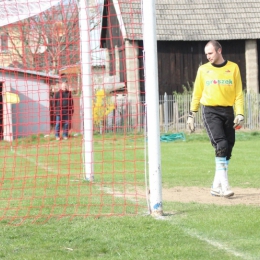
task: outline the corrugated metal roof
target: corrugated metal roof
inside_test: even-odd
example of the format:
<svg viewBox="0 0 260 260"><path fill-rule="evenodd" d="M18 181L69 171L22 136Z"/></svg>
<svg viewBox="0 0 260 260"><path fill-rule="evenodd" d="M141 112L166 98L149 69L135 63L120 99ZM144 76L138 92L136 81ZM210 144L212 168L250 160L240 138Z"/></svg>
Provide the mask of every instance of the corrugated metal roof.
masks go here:
<svg viewBox="0 0 260 260"><path fill-rule="evenodd" d="M247 39L260 39L260 0L173 0L156 0L156 7L157 33L157 40L176 41L202 41L212 39L224 40ZM125 38L138 40L142 39L142 9L140 0L118 0L118 2L126 33Z"/></svg>

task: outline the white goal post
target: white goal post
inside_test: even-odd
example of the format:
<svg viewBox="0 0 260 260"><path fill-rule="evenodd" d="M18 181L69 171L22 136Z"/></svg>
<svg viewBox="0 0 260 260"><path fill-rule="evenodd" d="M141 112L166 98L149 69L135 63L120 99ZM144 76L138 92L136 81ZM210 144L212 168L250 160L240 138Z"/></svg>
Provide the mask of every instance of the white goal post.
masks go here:
<svg viewBox="0 0 260 260"><path fill-rule="evenodd" d="M159 124L159 105L158 82L158 71L157 50L156 27L156 15L155 0L143 0L143 32L144 52L145 82L145 86L150 86L145 88L146 101L147 105L148 150L149 170L150 208L150 210L152 215L163 215L162 202L161 167L160 133Z"/></svg>
<svg viewBox="0 0 260 260"><path fill-rule="evenodd" d="M142 0L143 18L143 30L145 75L149 75L145 79L146 91L147 115L148 137L149 178L150 200L150 209L152 215L163 215L162 206L161 168L160 134L159 123L159 112L158 81L158 70L157 51L156 28L155 0ZM81 64L83 89L84 135L84 158L85 178L90 181L94 179L93 166L93 136L92 125L93 127L92 102L91 73L91 53L89 43L89 25L86 23L80 23ZM0 27L34 16L58 4L61 0L0 0ZM80 0L79 3L80 20L88 20L87 14L88 0Z"/></svg>

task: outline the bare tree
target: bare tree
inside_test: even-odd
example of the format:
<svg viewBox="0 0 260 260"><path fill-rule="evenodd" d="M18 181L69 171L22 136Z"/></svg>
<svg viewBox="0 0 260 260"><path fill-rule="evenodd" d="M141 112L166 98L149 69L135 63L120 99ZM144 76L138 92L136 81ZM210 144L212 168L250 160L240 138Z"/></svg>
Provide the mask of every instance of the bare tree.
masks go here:
<svg viewBox="0 0 260 260"><path fill-rule="evenodd" d="M76 0L70 0L65 3L61 3L40 14L8 26L3 28L9 37L9 41L12 46L14 55L18 57L24 68L27 69L49 73L58 74L59 68L63 66L75 64L79 61L80 57L79 21L78 8ZM100 25L100 20L96 17L100 17L100 8L96 13L92 8L90 19L91 31Z"/></svg>

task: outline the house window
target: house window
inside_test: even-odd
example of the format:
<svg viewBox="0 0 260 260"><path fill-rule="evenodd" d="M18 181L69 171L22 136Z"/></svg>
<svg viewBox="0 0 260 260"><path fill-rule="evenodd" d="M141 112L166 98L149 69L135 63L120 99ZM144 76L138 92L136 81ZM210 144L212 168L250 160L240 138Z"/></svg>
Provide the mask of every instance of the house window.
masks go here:
<svg viewBox="0 0 260 260"><path fill-rule="evenodd" d="M0 52L7 52L8 50L8 34L4 33L5 34L1 34L0 39Z"/></svg>

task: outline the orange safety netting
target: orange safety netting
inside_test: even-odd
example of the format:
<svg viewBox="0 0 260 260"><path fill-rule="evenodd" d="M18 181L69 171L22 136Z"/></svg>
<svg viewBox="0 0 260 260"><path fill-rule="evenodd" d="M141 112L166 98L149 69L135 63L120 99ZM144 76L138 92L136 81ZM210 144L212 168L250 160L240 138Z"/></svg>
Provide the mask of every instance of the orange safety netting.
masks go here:
<svg viewBox="0 0 260 260"><path fill-rule="evenodd" d="M0 12L0 16L7 20L10 14L10 23L0 26L0 158L1 162L0 183L0 219L20 224L28 218L38 222L52 217L101 216L122 215L142 213L147 210L145 191L145 165L146 159L144 84L140 1L97 1L91 0L85 10L74 0L57 2L47 9L35 14L27 15L27 18L13 21L10 13ZM11 1L2 1L1 6L7 5ZM23 0L21 11L27 3ZM32 4L28 3L28 13ZM18 0L17 9L22 1Z"/></svg>

